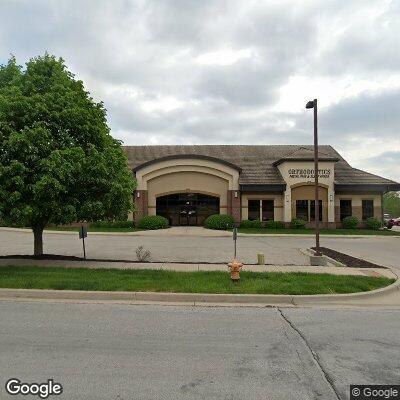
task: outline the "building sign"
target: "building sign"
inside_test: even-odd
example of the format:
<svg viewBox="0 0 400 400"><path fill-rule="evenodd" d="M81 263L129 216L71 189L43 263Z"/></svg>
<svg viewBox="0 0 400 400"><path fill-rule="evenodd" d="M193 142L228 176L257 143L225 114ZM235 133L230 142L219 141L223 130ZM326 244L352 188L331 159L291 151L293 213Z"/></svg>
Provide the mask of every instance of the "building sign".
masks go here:
<svg viewBox="0 0 400 400"><path fill-rule="evenodd" d="M290 178L295 179L314 179L314 169L302 168L292 168L288 170L288 174ZM318 172L318 177L321 178L329 179L331 174L331 169L319 169Z"/></svg>

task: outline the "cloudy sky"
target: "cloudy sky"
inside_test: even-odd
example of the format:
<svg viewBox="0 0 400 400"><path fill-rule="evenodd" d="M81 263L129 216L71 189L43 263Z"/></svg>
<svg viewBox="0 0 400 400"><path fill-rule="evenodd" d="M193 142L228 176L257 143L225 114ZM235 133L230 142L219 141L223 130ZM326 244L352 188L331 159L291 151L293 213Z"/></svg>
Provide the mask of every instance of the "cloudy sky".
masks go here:
<svg viewBox="0 0 400 400"><path fill-rule="evenodd" d="M30 57L47 52L63 57L70 68L97 100L103 100L108 111L108 118L113 136L128 144L312 144L312 111L303 108L307 100L318 98L320 111L320 143L333 145L353 166L400 181L400 1L373 0L322 0L318 1L252 0L112 0L0 0L0 63L4 63L12 52L21 65Z"/></svg>

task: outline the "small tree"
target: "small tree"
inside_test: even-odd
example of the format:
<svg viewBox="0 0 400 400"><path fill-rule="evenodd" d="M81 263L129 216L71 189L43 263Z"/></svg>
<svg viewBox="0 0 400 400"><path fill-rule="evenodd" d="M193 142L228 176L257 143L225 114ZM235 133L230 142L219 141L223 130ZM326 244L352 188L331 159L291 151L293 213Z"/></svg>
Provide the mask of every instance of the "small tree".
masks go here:
<svg viewBox="0 0 400 400"><path fill-rule="evenodd" d="M132 194L135 184L127 166L127 161L120 142L111 137L106 121L106 111L101 103L96 103L84 89L82 82L75 79L73 74L67 70L63 60L47 55L31 59L23 70L12 56L7 65L0 67L0 219L8 223L31 226L34 236L34 255L43 255L43 228L50 223L56 224L103 219L124 218L132 208Z"/></svg>
<svg viewBox="0 0 400 400"><path fill-rule="evenodd" d="M389 214L390 216L395 217L399 217L400 215L400 192L388 192L384 194L383 199L383 208L384 212Z"/></svg>

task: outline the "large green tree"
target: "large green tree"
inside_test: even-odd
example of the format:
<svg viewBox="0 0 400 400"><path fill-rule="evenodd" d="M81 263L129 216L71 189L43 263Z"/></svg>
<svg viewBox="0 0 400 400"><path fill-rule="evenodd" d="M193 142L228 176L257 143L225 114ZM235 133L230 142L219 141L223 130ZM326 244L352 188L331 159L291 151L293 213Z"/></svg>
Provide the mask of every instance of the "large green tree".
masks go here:
<svg viewBox="0 0 400 400"><path fill-rule="evenodd" d="M135 184L127 165L126 157L119 141L111 137L106 120L106 111L102 103L95 102L84 88L82 81L76 79L67 69L63 60L47 54L30 60L23 69L13 57L4 65L0 67L0 219L7 223L20 224L31 227L34 235L34 255L43 255L43 229L48 223L61 224L77 221L90 221L102 219L116 219L126 216L132 209L132 194Z"/></svg>
<svg viewBox="0 0 400 400"><path fill-rule="evenodd" d="M384 194L383 199L383 206L384 212L389 214L390 216L395 217L400 217L400 192L389 192Z"/></svg>

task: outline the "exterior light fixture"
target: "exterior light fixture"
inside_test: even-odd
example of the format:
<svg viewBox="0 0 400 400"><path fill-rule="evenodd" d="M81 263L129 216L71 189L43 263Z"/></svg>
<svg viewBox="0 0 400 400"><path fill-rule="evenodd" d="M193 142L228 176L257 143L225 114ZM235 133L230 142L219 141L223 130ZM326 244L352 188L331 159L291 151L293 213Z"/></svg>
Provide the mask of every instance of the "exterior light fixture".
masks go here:
<svg viewBox="0 0 400 400"><path fill-rule="evenodd" d="M137 191L137 198L140 198L140 193L141 192Z"/></svg>
<svg viewBox="0 0 400 400"><path fill-rule="evenodd" d="M317 101L315 98L315 100L307 102L306 107L306 109L309 109L314 108L314 101L316 106L317 102Z"/></svg>
<svg viewBox="0 0 400 400"><path fill-rule="evenodd" d="M238 197L238 193L239 192L235 191L234 196L236 199Z"/></svg>

